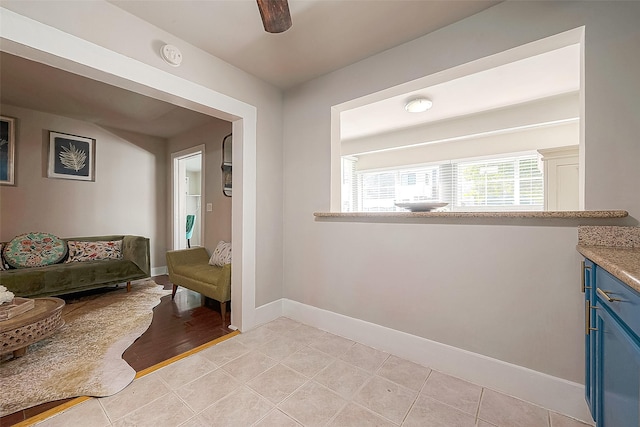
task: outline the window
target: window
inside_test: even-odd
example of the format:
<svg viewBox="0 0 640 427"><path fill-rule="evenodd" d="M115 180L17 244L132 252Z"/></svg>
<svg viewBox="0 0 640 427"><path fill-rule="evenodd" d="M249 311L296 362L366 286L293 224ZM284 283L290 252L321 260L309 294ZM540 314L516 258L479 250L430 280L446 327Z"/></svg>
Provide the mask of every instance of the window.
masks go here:
<svg viewBox="0 0 640 427"><path fill-rule="evenodd" d="M341 162L341 183L342 205L342 211L345 212L357 211L357 209L354 201L357 200L357 187L355 184L355 165L356 159L352 157L342 157Z"/></svg>
<svg viewBox="0 0 640 427"><path fill-rule="evenodd" d="M459 210L543 210L544 204L544 190L543 175L538 166L538 160L536 154L518 157L475 161L462 161L455 164L455 197L449 203Z"/></svg>
<svg viewBox="0 0 640 427"><path fill-rule="evenodd" d="M343 199L343 211L360 211L365 212L380 211L404 211L404 209L396 207L394 203L424 201L447 202L448 206L442 209L450 211L485 211L536 210L540 211L544 209L544 178L539 166L537 152L507 157L480 159L464 159L420 166L371 171L356 171L356 159L343 160L343 177L349 174L348 186L343 178L343 194L350 195Z"/></svg>
<svg viewBox="0 0 640 427"><path fill-rule="evenodd" d="M583 137L580 115L584 98L581 94L582 40L584 33L582 28L484 58L332 106L332 148L331 211L403 211L395 203L411 201L447 202L446 210L454 211L551 210L583 210L584 167L579 167L584 158L580 153ZM434 108L422 114L409 114L402 106L415 97L424 97L434 100ZM350 156L350 186L339 188L337 160L345 156ZM345 204L345 190L350 194Z"/></svg>

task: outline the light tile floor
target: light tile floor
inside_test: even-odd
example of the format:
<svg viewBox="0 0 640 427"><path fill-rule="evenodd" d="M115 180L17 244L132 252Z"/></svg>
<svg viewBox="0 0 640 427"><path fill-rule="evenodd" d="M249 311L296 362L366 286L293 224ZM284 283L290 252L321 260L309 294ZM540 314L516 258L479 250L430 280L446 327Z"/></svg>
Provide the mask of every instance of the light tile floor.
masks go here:
<svg viewBox="0 0 640 427"><path fill-rule="evenodd" d="M528 427L586 427L583 423L478 385L470 383L355 342L285 318L280 318L249 332L242 334L162 368L137 380L115 396L86 401L40 423L41 427L54 426L101 427L105 426L170 427L230 426L235 427L357 426Z"/></svg>

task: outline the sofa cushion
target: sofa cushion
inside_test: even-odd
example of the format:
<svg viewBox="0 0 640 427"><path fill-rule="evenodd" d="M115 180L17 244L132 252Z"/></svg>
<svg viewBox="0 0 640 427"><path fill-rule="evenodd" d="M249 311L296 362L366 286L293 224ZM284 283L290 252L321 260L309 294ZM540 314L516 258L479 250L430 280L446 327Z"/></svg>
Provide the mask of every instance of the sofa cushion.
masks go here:
<svg viewBox="0 0 640 427"><path fill-rule="evenodd" d="M205 264L193 264L189 265L185 265L175 266L174 269L175 274L190 278L191 279L205 283L216 284L221 270L219 267Z"/></svg>
<svg viewBox="0 0 640 427"><path fill-rule="evenodd" d="M95 287L121 283L141 278L144 274L137 265L128 260L122 259L121 260L97 261L91 261L72 263L61 263L48 266L25 269L14 269L3 272L2 277L2 284L18 296L23 297L32 297L48 295L61 295Z"/></svg>
<svg viewBox="0 0 640 427"><path fill-rule="evenodd" d="M210 265L220 266L221 267L232 262L232 254L231 243L220 241L216 247L209 261Z"/></svg>
<svg viewBox="0 0 640 427"><path fill-rule="evenodd" d="M11 266L16 268L37 267L55 264L61 261L65 256L67 252L67 248L65 241L52 234L39 232L30 232L14 237L3 249L4 260Z"/></svg>
<svg viewBox="0 0 640 427"><path fill-rule="evenodd" d="M80 241L68 240L69 255L66 263L88 261L115 259L122 259L122 240L110 241Z"/></svg>

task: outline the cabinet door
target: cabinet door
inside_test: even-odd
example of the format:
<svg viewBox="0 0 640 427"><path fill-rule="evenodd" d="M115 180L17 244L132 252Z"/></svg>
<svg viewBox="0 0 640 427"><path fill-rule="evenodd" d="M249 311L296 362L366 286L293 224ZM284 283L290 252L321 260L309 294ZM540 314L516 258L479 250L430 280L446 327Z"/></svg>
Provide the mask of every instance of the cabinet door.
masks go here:
<svg viewBox="0 0 640 427"><path fill-rule="evenodd" d="M583 267L583 282L582 284L585 295L585 398L591 412L593 419L597 419L595 399L596 379L595 371L596 367L595 360L595 334L596 320L593 306L595 306L595 268L598 268L590 261L585 259Z"/></svg>
<svg viewBox="0 0 640 427"><path fill-rule="evenodd" d="M597 407L597 427L640 427L640 342L603 306L598 301L598 308L596 312L596 326L598 330L596 337L597 365L596 373L597 395L596 403Z"/></svg>

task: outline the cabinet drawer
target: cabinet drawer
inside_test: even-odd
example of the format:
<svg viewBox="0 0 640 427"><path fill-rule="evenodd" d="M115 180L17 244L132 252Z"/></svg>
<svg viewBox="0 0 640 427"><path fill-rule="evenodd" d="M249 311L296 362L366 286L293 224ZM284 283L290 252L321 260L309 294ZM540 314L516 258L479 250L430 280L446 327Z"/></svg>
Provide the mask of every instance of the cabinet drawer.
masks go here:
<svg viewBox="0 0 640 427"><path fill-rule="evenodd" d="M636 337L640 337L640 294L635 291L601 268L596 268L596 301L598 306L605 307L615 314L630 330Z"/></svg>

